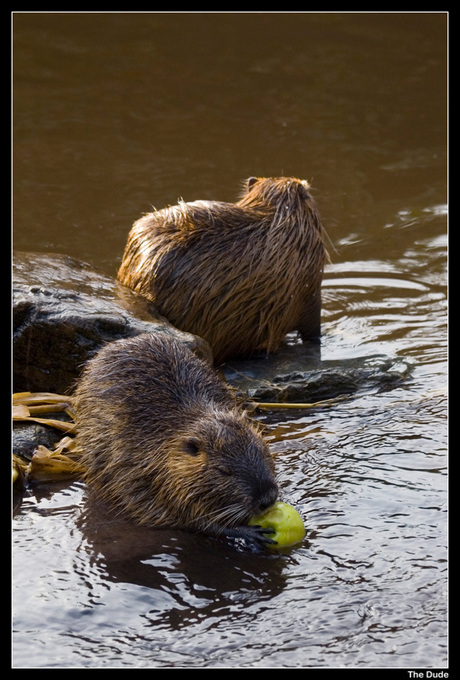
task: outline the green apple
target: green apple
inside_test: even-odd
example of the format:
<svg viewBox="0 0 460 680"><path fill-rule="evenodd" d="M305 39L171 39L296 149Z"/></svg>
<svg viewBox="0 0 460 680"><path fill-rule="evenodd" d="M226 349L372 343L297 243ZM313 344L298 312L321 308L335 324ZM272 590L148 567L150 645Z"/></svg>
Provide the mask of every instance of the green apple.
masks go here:
<svg viewBox="0 0 460 680"><path fill-rule="evenodd" d="M269 545L274 548L288 546L301 541L305 537L306 531L302 519L296 510L288 504L281 502L277 502L261 515L253 517L249 520L249 525L258 525L264 528L274 529L274 533L268 536L277 542Z"/></svg>

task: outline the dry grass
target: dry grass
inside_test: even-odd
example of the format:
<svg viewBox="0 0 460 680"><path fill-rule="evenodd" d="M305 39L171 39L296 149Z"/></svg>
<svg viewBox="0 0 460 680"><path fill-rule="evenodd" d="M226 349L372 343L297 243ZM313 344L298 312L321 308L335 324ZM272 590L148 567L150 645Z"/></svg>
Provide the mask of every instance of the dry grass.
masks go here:
<svg viewBox="0 0 460 680"><path fill-rule="evenodd" d="M28 481L48 481L74 479L81 476L83 469L78 461L79 453L74 435L75 431L73 401L71 397L50 393L36 393L24 392L13 394L13 402L12 409L13 421L35 422L64 432L65 436L51 450L41 444L37 447L30 462L24 460L17 455L13 455L12 466L12 477L15 487L23 487ZM51 417L43 417L47 414L65 413L70 417L71 421L64 421Z"/></svg>

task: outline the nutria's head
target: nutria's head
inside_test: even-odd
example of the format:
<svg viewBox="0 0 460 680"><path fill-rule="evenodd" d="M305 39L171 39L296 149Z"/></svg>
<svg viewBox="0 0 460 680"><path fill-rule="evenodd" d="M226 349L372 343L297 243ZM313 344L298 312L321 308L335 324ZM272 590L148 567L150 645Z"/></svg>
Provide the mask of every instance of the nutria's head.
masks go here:
<svg viewBox="0 0 460 680"><path fill-rule="evenodd" d="M162 461L154 476L155 480L161 477L161 485L155 484L154 498L141 502L143 524L158 524L157 512L161 508L164 513L164 523L212 533L224 533L229 528L246 524L250 517L264 511L277 500L278 493L273 460L265 442L256 429L240 412L207 412L195 420L183 423L178 429L162 446ZM149 519L150 509L153 515Z"/></svg>
<svg viewBox="0 0 460 680"><path fill-rule="evenodd" d="M309 183L305 180L289 177L264 178L258 177L250 177L246 182L245 193L246 197L246 201L254 201L265 202L271 204L287 201L307 201L312 199L309 191L310 187Z"/></svg>

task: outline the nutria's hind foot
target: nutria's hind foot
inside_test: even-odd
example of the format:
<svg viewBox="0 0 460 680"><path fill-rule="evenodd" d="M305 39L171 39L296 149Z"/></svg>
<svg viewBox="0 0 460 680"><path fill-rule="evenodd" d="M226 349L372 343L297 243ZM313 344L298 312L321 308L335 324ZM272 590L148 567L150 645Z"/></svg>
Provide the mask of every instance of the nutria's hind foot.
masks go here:
<svg viewBox="0 0 460 680"><path fill-rule="evenodd" d="M259 525L252 525L250 526L241 526L230 529L226 529L222 534L228 538L240 538L244 540L247 546L256 551L260 551L277 542L268 536L275 533L274 529L270 528L264 528Z"/></svg>

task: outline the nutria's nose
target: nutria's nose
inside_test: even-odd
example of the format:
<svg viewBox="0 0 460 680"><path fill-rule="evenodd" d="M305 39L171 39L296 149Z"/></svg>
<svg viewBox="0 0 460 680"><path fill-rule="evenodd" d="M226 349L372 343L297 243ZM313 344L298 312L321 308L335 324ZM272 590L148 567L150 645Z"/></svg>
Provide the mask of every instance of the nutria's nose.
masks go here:
<svg viewBox="0 0 460 680"><path fill-rule="evenodd" d="M258 504L261 511L265 511L275 503L277 499L278 495L278 488L275 483L271 483L260 495L258 500Z"/></svg>

